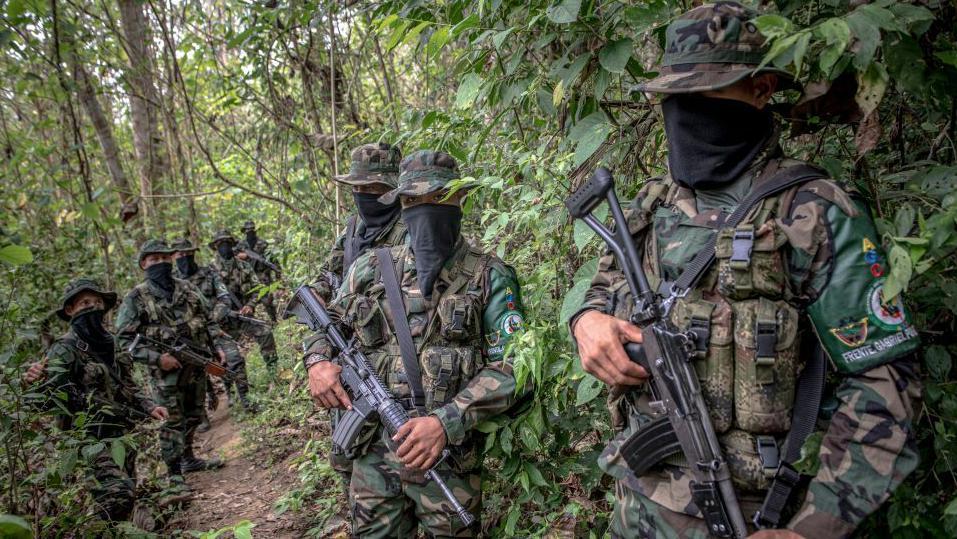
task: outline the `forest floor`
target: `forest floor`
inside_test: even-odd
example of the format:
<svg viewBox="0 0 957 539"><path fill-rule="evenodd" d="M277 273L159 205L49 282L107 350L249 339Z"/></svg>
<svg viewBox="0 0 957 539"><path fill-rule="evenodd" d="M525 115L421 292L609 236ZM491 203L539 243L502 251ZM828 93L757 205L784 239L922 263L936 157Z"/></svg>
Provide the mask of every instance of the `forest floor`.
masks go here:
<svg viewBox="0 0 957 539"><path fill-rule="evenodd" d="M219 408L210 416L211 428L208 432L197 434L196 444L197 454L205 458L218 455L226 463L221 469L190 474L187 479L196 496L187 509L171 522L167 528L189 530L215 530L247 520L254 524L252 537L268 537L285 538L302 537L309 528L308 517L302 512L288 511L280 515L275 514L273 507L277 499L298 485L298 478L290 462L299 452L293 452L282 461L269 466L256 459L244 442L240 426L231 418L225 398L221 398Z"/></svg>

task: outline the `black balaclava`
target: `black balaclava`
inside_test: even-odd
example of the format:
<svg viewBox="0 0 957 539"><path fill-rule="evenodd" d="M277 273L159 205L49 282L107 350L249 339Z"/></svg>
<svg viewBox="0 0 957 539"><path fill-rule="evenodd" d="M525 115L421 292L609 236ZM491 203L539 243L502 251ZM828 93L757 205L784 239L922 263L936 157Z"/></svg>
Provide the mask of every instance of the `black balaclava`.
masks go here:
<svg viewBox="0 0 957 539"><path fill-rule="evenodd" d="M662 103L669 153L668 160L672 177L679 185L693 189L716 189L738 178L751 164L773 132L773 116L768 108L758 109L751 105L737 100L706 97L699 94L678 94L666 98Z"/></svg>
<svg viewBox="0 0 957 539"><path fill-rule="evenodd" d="M459 237L463 210L458 206L439 204L420 204L402 210L402 216L410 234L418 281L423 295L427 298L431 298L434 283L443 266L452 254Z"/></svg>
<svg viewBox="0 0 957 539"><path fill-rule="evenodd" d="M397 201L391 205L386 205L379 202L380 194L354 192L353 197L360 217L366 228L351 239L353 243L353 251L357 256L371 246L380 233L394 221L400 214L402 205Z"/></svg>
<svg viewBox="0 0 957 539"><path fill-rule="evenodd" d="M255 248L258 237L255 229L250 229L245 232L245 237L248 244L250 248Z"/></svg>
<svg viewBox="0 0 957 539"><path fill-rule="evenodd" d="M232 244L227 241L221 241L216 247L219 254L223 259L228 260L232 259L234 255L233 248Z"/></svg>
<svg viewBox="0 0 957 539"><path fill-rule="evenodd" d="M162 262L151 265L145 269L146 278L156 287L165 294L166 299L171 298L174 290L174 285L172 273L172 263L168 262Z"/></svg>
<svg viewBox="0 0 957 539"><path fill-rule="evenodd" d="M103 324L103 320L106 312L104 309L94 307L85 309L75 314L70 321L71 328L77 337L89 345L91 352L102 360L108 362L113 362L114 344L113 336L107 330Z"/></svg>
<svg viewBox="0 0 957 539"><path fill-rule="evenodd" d="M189 277L196 273L198 266L195 261L195 257L192 253L176 259L177 268L182 276Z"/></svg>

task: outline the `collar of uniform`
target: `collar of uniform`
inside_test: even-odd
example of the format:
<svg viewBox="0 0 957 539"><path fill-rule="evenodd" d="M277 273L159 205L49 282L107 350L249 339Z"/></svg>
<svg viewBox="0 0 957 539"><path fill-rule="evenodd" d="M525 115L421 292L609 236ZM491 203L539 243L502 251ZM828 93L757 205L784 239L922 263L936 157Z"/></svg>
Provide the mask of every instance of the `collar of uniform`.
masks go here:
<svg viewBox="0 0 957 539"><path fill-rule="evenodd" d="M767 178L769 176L763 173L767 163L783 154L780 146L781 124L776 115L775 117L773 131L762 149L742 176L752 176L752 188L761 182L755 180ZM673 199L674 206L688 217L693 224L713 228L720 217L716 209L699 214L697 207L697 197L692 189L677 185L677 192ZM669 172L666 176L667 181L676 185Z"/></svg>
<svg viewBox="0 0 957 539"><path fill-rule="evenodd" d="M399 222L401 214L397 214L397 216L389 223L380 230L374 241L378 242L389 235L395 227L398 222ZM366 229L366 224L362 219L357 216L356 232L360 233Z"/></svg>
<svg viewBox="0 0 957 539"><path fill-rule="evenodd" d="M455 249L452 255L445 263L438 277L440 282L443 282L447 285L451 284L457 276L459 263L463 260L468 251L468 244L462 236L460 235L457 241Z"/></svg>
<svg viewBox="0 0 957 539"><path fill-rule="evenodd" d="M181 279L177 277L173 277L174 286L174 290L169 303L175 303L183 293L183 286L180 285ZM148 289L155 299L162 301L166 301L163 293L152 281L146 280Z"/></svg>

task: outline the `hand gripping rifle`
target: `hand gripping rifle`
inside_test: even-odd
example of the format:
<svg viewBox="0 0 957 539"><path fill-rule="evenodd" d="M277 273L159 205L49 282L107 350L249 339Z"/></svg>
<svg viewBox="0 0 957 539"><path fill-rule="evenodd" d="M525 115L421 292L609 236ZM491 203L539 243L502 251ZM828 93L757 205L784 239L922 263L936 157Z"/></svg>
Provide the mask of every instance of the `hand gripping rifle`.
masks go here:
<svg viewBox="0 0 957 539"><path fill-rule="evenodd" d="M163 352L171 354L184 364L188 364L203 368L206 373L228 380L233 380L239 373L228 368L215 361L213 357L197 351L198 347L181 339L175 344L171 344L150 338L138 333L128 348L128 352L132 354L135 349L143 342L147 343L159 349Z"/></svg>
<svg viewBox="0 0 957 539"><path fill-rule="evenodd" d="M342 364L341 380L352 395L352 409L344 412L333 434L333 444L343 451L350 449L365 423L376 413L391 437L410 419L406 411L385 386L353 339L347 341L338 330L312 288L308 285L299 287L287 306L285 317L296 316L299 323L304 324L313 331L323 331L337 351ZM462 506L437 472L434 465L425 475L426 479L434 481L465 526L471 526L475 518ZM447 448L435 465L448 456Z"/></svg>
<svg viewBox="0 0 957 539"><path fill-rule="evenodd" d="M280 275L282 273L280 268L275 264L269 261L251 248L249 249L234 249L235 254L241 252L246 254L250 259L262 265Z"/></svg>
<svg viewBox="0 0 957 539"><path fill-rule="evenodd" d="M654 435L647 439L654 443L624 444L624 453L630 467L639 475L677 449L683 454L690 466L692 498L702 514L712 536L742 538L748 536L745 521L734 491L728 464L723 456L704 400L693 363L695 335L679 331L668 319L668 312L676 297L676 292L661 301L650 288L636 248L617 198L611 173L606 168L598 168L590 180L564 202L573 218L581 219L602 238L616 257L631 290L634 301L634 312L630 321L641 328L643 339L641 344L631 343L624 346L631 360L639 364L650 374L651 406L656 418L642 429ZM607 200L615 223L615 232L611 231L591 213L602 202Z"/></svg>

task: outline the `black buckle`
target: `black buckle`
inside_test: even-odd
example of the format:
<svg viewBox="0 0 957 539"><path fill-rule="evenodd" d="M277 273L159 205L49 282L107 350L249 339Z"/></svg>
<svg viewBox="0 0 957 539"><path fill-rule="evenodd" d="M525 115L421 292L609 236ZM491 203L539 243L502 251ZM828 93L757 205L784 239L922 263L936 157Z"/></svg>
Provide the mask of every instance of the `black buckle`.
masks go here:
<svg viewBox="0 0 957 539"><path fill-rule="evenodd" d="M764 469L777 469L780 465L780 454L778 445L773 436L763 435L757 435L756 442L759 459Z"/></svg>
<svg viewBox="0 0 957 539"><path fill-rule="evenodd" d="M735 229L732 242L732 252L730 260L730 264L731 268L740 270L747 269L750 265L753 246L754 236L753 226L749 226Z"/></svg>
<svg viewBox="0 0 957 539"><path fill-rule="evenodd" d="M696 352L702 352L706 353L708 348L708 344L710 337L710 320L706 319L692 317L688 330L693 335L694 344Z"/></svg>
<svg viewBox="0 0 957 539"><path fill-rule="evenodd" d="M777 323L770 323L758 322L756 334L757 356L757 364L762 365L766 365L773 364L778 339L777 336Z"/></svg>

